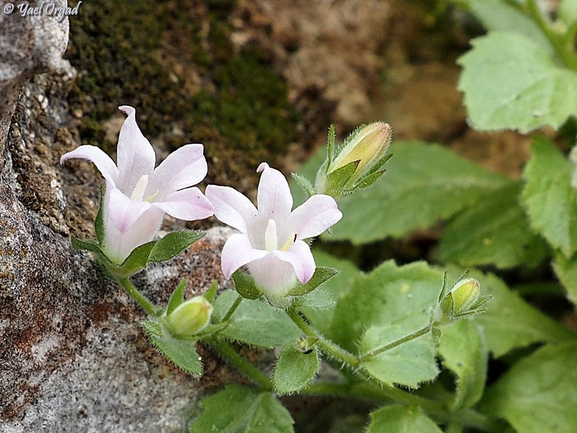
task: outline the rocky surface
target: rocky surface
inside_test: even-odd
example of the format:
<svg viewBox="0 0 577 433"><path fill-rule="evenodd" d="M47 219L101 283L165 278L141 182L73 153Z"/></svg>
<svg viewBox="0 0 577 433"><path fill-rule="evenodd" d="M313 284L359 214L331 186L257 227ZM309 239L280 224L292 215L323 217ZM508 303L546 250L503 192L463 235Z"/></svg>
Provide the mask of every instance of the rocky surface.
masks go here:
<svg viewBox="0 0 577 433"><path fill-rule="evenodd" d="M211 374L198 381L171 365L151 346L139 325L145 315L126 294L102 274L88 254L75 251L70 247L70 232L84 238L92 234L91 222L96 211L99 177L89 164L76 163L63 167L58 164L59 156L80 144L74 121L68 112L67 95L77 74L68 62L61 59L67 42L68 21L58 23L50 17L23 17L15 14L0 14L0 108L0 279L0 431L5 432L179 432L184 428L185 413L203 392L230 378L230 372L201 347ZM137 278L150 298L162 304L180 279L189 278L187 295L191 296L206 289L214 279L224 281L220 271L219 252L230 231L215 228L173 262L152 267Z"/></svg>

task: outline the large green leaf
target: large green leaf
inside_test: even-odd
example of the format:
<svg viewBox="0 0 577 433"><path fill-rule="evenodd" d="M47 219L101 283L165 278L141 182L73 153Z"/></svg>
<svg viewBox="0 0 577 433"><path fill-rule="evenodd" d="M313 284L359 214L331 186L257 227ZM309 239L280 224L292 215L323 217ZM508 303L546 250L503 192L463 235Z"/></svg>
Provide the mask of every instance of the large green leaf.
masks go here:
<svg viewBox="0 0 577 433"><path fill-rule="evenodd" d="M568 433L575 433L577 424L577 370L574 363L577 358L577 342L554 346L546 346L515 364L485 395L483 410L487 413L505 418L515 429L519 433L541 433L545 432Z"/></svg>
<svg viewBox="0 0 577 433"><path fill-rule="evenodd" d="M431 334L428 333L413 340L386 351L362 363L362 365L372 376L389 385L401 385L413 388L417 388L421 383L433 380L439 373L435 357L436 353ZM369 327L362 339L360 348L363 353L367 353L394 342L428 324L428 318L424 317L419 328L414 326L415 321L411 315L395 323L386 325Z"/></svg>
<svg viewBox="0 0 577 433"><path fill-rule="evenodd" d="M227 327L218 333L219 335L233 340L252 345L267 348L272 348L278 346L283 346L296 339L302 334L297 326L282 312L259 300L252 300L244 299L240 305L233 314ZM237 296L236 292L229 290L220 294L216 300L214 306L213 317L217 322L221 320L234 302Z"/></svg>
<svg viewBox="0 0 577 433"><path fill-rule="evenodd" d="M455 216L448 224L443 233L439 246L438 254L440 259L446 262L454 262L464 266L474 266L492 264L499 268L508 268L521 265L533 266L543 261L549 255L549 250L545 241L541 237L534 234L524 211L519 202L521 182L512 181L500 189L489 193L471 207Z"/></svg>
<svg viewBox="0 0 577 433"><path fill-rule="evenodd" d="M428 323L429 317L429 308L435 304L438 298L442 282L442 271L429 267L425 262L419 262L399 267L392 261L387 261L368 274L360 274L354 281L352 288L338 300L333 319L329 332L330 337L345 348L358 354L359 349L358 345L364 335L366 330L373 326L377 327L402 324L401 329L395 332L409 334Z"/></svg>
<svg viewBox="0 0 577 433"><path fill-rule="evenodd" d="M493 172L488 171L476 164L439 145L419 142L406 143L396 142L391 147L393 157L388 164L388 170L385 176L372 187L347 196L339 201L339 207L343 213L343 219L332 228L327 238L333 240L349 240L356 244L366 243L390 236L401 237L416 229L430 227L439 220L453 215L474 202L489 191L498 189L509 182L508 178Z"/></svg>
<svg viewBox="0 0 577 433"><path fill-rule="evenodd" d="M384 407L372 413L371 414L371 422L366 432L367 433L442 433L441 429L417 407L410 407L394 405Z"/></svg>
<svg viewBox="0 0 577 433"><path fill-rule="evenodd" d="M203 412L190 427L190 433L293 433L293 422L289 413L275 397L271 392L262 391L237 385L228 385L225 389L203 400L201 404Z"/></svg>
<svg viewBox="0 0 577 433"><path fill-rule="evenodd" d="M458 63L464 68L459 82L459 89L465 93L464 102L466 106L470 124L477 130L517 129L526 132L547 125L556 129L566 121L569 116L577 114L577 74L556 64L549 51L537 42L516 32L499 32L495 31L472 41L473 49L459 59Z"/></svg>
<svg viewBox="0 0 577 433"><path fill-rule="evenodd" d="M453 410L471 407L481 399L485 386L487 370L488 353L483 333L479 324L472 320L461 320L444 328L438 349L439 353L443 359L442 364L454 373L456 380L456 388L455 399L452 406Z"/></svg>
<svg viewBox="0 0 577 433"><path fill-rule="evenodd" d="M571 163L553 144L543 137L536 137L531 147L532 156L524 171L523 175L527 183L522 194L522 199L527 211L533 229L539 232L553 247L561 250L568 258L577 251L577 192L571 187L570 180L573 167Z"/></svg>
<svg viewBox="0 0 577 433"><path fill-rule="evenodd" d="M528 15L512 5L506 0L450 0L456 3L464 6L478 19L487 30L510 32L516 32L526 37L539 44L541 47L549 52L553 53L553 48L548 40L534 20L529 17Z"/></svg>

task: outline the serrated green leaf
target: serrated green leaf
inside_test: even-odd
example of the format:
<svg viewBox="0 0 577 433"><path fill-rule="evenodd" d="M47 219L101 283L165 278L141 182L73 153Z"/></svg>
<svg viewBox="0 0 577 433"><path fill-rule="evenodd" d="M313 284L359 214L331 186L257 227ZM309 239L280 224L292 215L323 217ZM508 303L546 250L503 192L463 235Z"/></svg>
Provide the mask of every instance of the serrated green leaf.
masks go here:
<svg viewBox="0 0 577 433"><path fill-rule="evenodd" d="M455 400L452 405L452 410L456 410L471 407L481 399L487 378L487 372L488 352L480 326L472 320L460 320L443 328L438 350L443 359L442 364L455 374L456 386Z"/></svg>
<svg viewBox="0 0 577 433"><path fill-rule="evenodd" d="M315 376L319 368L320 364L318 352L314 347L311 352L305 353L299 349L296 342L292 342L282 348L275 366L273 381L277 393L282 394L290 394L298 391L306 386Z"/></svg>
<svg viewBox="0 0 577 433"><path fill-rule="evenodd" d="M481 23L487 30L509 32L515 32L520 34L539 44L544 49L553 54L553 48L548 40L539 27L536 22L518 8L502 0L452 0L453 2L464 5Z"/></svg>
<svg viewBox="0 0 577 433"><path fill-rule="evenodd" d="M556 254L553 264L553 268L558 278L567 292L567 296L574 305L577 305L577 256L574 256L569 260L561 254Z"/></svg>
<svg viewBox="0 0 577 433"><path fill-rule="evenodd" d="M506 177L486 170L439 145L418 142L410 143L395 142L392 146L394 157L391 161L386 175L369 189L361 190L342 199L339 203L339 207L343 213L343 219L332 228L329 235L323 235L330 240L349 240L355 244L361 244L389 237L401 237L417 229L430 227L441 219L449 217L476 201L489 191L497 189L510 180Z"/></svg>
<svg viewBox="0 0 577 433"><path fill-rule="evenodd" d="M549 254L549 250L543 238L534 234L524 211L519 202L521 182L512 181L498 190L492 191L463 212L457 215L447 224L440 241L438 253L441 260L447 262L454 262L467 267L491 264L499 268L509 268L521 265L530 266L535 266L544 260Z"/></svg>
<svg viewBox="0 0 577 433"><path fill-rule="evenodd" d="M203 237L206 233L202 231L178 231L169 233L157 241L149 256L148 260L152 262L160 262L169 260L173 258L193 243Z"/></svg>
<svg viewBox="0 0 577 433"><path fill-rule="evenodd" d="M518 433L541 433L545 432L568 433L574 433L577 424L577 370L574 363L577 358L577 342L545 347L518 362L493 386L487 392L483 402L482 410L492 415L503 417L513 426Z"/></svg>
<svg viewBox="0 0 577 433"><path fill-rule="evenodd" d="M168 302L166 311L166 315L170 315L179 305L183 303L184 299L184 294L186 286L186 280L181 280L180 282L174 290Z"/></svg>
<svg viewBox="0 0 577 433"><path fill-rule="evenodd" d="M267 348L272 348L278 346L283 346L297 339L301 334L300 330L282 311L276 310L269 305L262 301L244 299L230 319L229 325L218 334L220 336L251 345ZM222 319L235 300L237 295L234 291L230 290L222 293L215 301L213 315L217 323Z"/></svg>
<svg viewBox="0 0 577 433"><path fill-rule="evenodd" d="M358 349L357 345L368 328L372 326L377 327L394 324L402 320L406 335L428 324L430 319L429 308L436 304L442 282L443 275L441 271L430 267L424 261L398 267L393 261L387 261L368 274L359 274L348 293L338 299L329 333L331 338L348 350L357 353Z"/></svg>
<svg viewBox="0 0 577 433"><path fill-rule="evenodd" d="M435 357L436 353L431 334L428 333L413 340L386 351L369 359L361 364L373 377L389 385L402 385L416 389L420 383L432 380L439 374ZM381 326L373 326L368 328L362 339L360 347L361 352L367 353L394 342L428 324L428 317L421 321L423 326L414 327L414 318L410 316L395 323Z"/></svg>
<svg viewBox="0 0 577 433"><path fill-rule="evenodd" d="M200 404L204 410L200 416L190 427L190 433L292 433L294 422L289 413L275 397L270 392L262 391L237 385L228 385L225 389L203 400Z"/></svg>
<svg viewBox="0 0 577 433"><path fill-rule="evenodd" d="M477 271L472 271L470 276L479 280L481 287L481 294L485 296L490 295L492 299L488 305L486 313L476 316L472 320L480 324L484 331L488 349L496 357L500 357L514 349L528 346L535 343L561 343L574 340L577 336L573 331L547 316L526 302L516 293L507 288L504 282L492 274L483 274ZM455 278L461 271L454 272Z"/></svg>
<svg viewBox="0 0 577 433"><path fill-rule="evenodd" d="M319 309L329 309L335 306L336 302L333 296L326 290L319 288L305 295L293 298L292 301L292 306L296 308L301 309L306 308L314 310Z"/></svg>
<svg viewBox="0 0 577 433"><path fill-rule="evenodd" d="M531 147L532 156L525 168L523 175L526 183L521 196L533 229L540 233L555 248L559 248L568 258L577 251L577 193L570 183L572 168L572 164L553 144L543 137L536 137Z"/></svg>
<svg viewBox="0 0 577 433"><path fill-rule="evenodd" d="M438 426L417 407L412 407L394 405L384 407L370 414L371 422L365 433L442 433Z"/></svg>
<svg viewBox="0 0 577 433"><path fill-rule="evenodd" d="M195 341L179 339L173 337L168 330L163 327L158 322L147 320L142 323L145 330L153 344L171 361L180 368L195 376L201 375L203 369L201 360L196 350L196 346Z"/></svg>
<svg viewBox="0 0 577 433"><path fill-rule="evenodd" d="M569 116L577 114L577 73L558 66L552 58L549 52L533 40L514 32L490 32L488 35L472 40L473 49L460 58L458 62L464 68L457 88L465 93L464 100L470 123L475 129L484 130L516 129L525 132L547 125L556 129L564 123Z"/></svg>

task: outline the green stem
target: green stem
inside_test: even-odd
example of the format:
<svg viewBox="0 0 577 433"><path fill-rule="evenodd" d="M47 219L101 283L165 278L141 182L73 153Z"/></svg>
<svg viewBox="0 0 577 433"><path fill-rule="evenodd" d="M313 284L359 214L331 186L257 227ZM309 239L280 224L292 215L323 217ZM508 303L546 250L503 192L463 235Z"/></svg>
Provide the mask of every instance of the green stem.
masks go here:
<svg viewBox="0 0 577 433"><path fill-rule="evenodd" d="M484 432L501 432L502 423L498 420L488 417L472 409L469 409L454 413L448 413L447 407L443 403L425 398L415 394L381 384L379 385L369 382L356 383L352 384L347 383L343 384L316 382L298 392L303 395L323 396L328 395L346 398L352 397L385 405L393 403L401 403L410 406L419 406L430 416L440 423L450 423L454 422L459 425L475 428Z"/></svg>
<svg viewBox="0 0 577 433"><path fill-rule="evenodd" d="M236 310L241 303L243 299L244 298L239 295L237 295L237 297L221 321L222 323L226 323L230 318Z"/></svg>
<svg viewBox="0 0 577 433"><path fill-rule="evenodd" d="M434 401L428 399L385 384L377 384L367 381L351 384L325 383L319 382L311 384L299 392L306 395L328 395L344 397L354 397L382 404L401 403L408 405L421 407L430 414L446 414L447 410L444 404Z"/></svg>
<svg viewBox="0 0 577 433"><path fill-rule="evenodd" d="M528 0L526 4L528 9L529 14L552 44L557 54L563 62L566 67L577 71L577 58L572 46L572 40L568 40L565 34L557 33L552 27L550 22L540 10L536 0Z"/></svg>
<svg viewBox="0 0 577 433"><path fill-rule="evenodd" d="M316 338L317 343L324 352L329 355L348 364L354 368L359 366L359 360L355 355L342 348L330 340L325 337L308 324L294 307L291 307L285 311L289 317L306 336Z"/></svg>
<svg viewBox="0 0 577 433"><path fill-rule="evenodd" d="M359 362L362 363L382 353L392 349L415 339L430 332L433 326L434 325L430 324L421 329L395 341L391 343L385 345L377 349L371 351L363 355L359 358Z"/></svg>
<svg viewBox="0 0 577 433"><path fill-rule="evenodd" d="M158 308L158 307L135 288L127 277L119 277L117 280L118 283L122 285L129 295L145 310L147 314L155 316L163 309Z"/></svg>
<svg viewBox="0 0 577 433"><path fill-rule="evenodd" d="M264 390L271 391L273 388L271 381L268 376L240 355L227 343L221 340L214 338L208 338L203 340L205 341L232 365L245 375Z"/></svg>

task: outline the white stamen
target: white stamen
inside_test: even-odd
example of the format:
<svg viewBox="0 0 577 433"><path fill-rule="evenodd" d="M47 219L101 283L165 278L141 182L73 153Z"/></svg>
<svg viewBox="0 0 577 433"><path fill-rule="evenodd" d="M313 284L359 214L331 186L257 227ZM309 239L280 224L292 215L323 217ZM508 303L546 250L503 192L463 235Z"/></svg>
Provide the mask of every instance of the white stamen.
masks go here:
<svg viewBox="0 0 577 433"><path fill-rule="evenodd" d="M134 189L130 198L134 201L142 201L148 182L149 175L143 175L139 180L136 185Z"/></svg>
<svg viewBox="0 0 577 433"><path fill-rule="evenodd" d="M265 233L265 247L267 251L271 252L277 249L277 235L276 224L273 219L269 219Z"/></svg>

